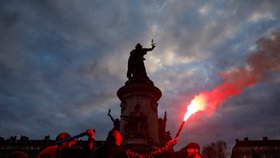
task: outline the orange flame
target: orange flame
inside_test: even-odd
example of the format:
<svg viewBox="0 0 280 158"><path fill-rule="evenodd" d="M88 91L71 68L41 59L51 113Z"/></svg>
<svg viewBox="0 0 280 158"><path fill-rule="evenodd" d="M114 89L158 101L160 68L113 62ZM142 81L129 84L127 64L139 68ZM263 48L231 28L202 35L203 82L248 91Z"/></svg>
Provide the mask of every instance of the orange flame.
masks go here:
<svg viewBox="0 0 280 158"><path fill-rule="evenodd" d="M184 117L184 121L188 121L186 120L193 114L199 111L201 111L205 109L206 103L206 98L202 95L197 95L199 96L195 96L195 97L188 106L187 109L187 110Z"/></svg>

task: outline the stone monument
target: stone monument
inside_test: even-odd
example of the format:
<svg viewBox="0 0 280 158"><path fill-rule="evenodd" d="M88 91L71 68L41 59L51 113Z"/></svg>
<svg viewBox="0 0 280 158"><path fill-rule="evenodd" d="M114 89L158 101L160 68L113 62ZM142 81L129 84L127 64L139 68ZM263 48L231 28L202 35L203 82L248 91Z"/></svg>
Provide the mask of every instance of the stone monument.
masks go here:
<svg viewBox="0 0 280 158"><path fill-rule="evenodd" d="M162 94L159 88L155 87L153 83L148 77L146 71L144 63L144 56L148 51L152 51L155 47L155 44L152 39L151 48L142 48L141 44L138 43L135 47L135 49L130 52L130 56L128 62L128 68L127 75L128 81L126 81L125 85L118 90L117 94L121 102L120 132L123 136L123 146L139 152L148 152L153 150L159 148L160 145L158 129L158 113L157 109L158 105L158 101Z"/></svg>

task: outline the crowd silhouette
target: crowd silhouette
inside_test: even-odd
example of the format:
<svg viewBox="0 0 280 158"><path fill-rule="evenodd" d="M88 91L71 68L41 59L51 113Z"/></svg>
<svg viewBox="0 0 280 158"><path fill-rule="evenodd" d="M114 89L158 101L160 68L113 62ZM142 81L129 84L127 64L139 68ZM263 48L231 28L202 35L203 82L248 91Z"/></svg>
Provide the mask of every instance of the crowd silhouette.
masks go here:
<svg viewBox="0 0 280 158"><path fill-rule="evenodd" d="M104 144L100 146L96 147L94 146L95 142L95 129L89 129L79 135L79 137L85 135L88 137L87 143L83 146L75 146L78 136L72 136L67 132L63 132L57 135L55 143L52 144L44 148L37 154L36 158L162 158L180 157L191 158L201 158L200 150L198 143L191 143L177 152L173 152L173 147L177 144L178 138L173 139L169 141L160 148L150 152L146 153L142 153L136 152L126 148L121 145L123 139L121 133L117 130L113 128L109 133ZM28 158L28 154L22 151L14 151L7 156L7 158Z"/></svg>

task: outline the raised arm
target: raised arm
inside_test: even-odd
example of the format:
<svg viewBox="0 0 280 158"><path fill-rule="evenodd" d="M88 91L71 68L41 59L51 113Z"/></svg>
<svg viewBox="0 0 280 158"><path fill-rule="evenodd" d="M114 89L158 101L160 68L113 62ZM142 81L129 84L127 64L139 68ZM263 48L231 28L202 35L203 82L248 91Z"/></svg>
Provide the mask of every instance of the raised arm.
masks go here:
<svg viewBox="0 0 280 158"><path fill-rule="evenodd" d="M153 39L152 38L151 45L153 47L144 49L147 51L151 51L155 48L156 42L155 44Z"/></svg>
<svg viewBox="0 0 280 158"><path fill-rule="evenodd" d="M110 113L111 111L111 109L109 109L108 114L108 115L113 122L114 124L115 120L111 115Z"/></svg>

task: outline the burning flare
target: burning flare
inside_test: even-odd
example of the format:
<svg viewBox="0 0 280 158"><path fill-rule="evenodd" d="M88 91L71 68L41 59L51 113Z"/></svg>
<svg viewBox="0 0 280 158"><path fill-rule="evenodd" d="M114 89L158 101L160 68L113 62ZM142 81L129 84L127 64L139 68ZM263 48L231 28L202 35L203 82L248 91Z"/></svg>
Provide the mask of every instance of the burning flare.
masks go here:
<svg viewBox="0 0 280 158"><path fill-rule="evenodd" d="M178 138L180 134L185 123L190 116L195 113L199 111L203 111L205 109L206 105L206 99L204 95L202 94L197 96L191 101L191 102L187 108L187 110L185 114L184 119L181 124L179 128L175 137L176 138Z"/></svg>
<svg viewBox="0 0 280 158"><path fill-rule="evenodd" d="M186 120L193 114L199 111L203 111L205 109L206 103L206 98L202 95L197 95L199 96L195 96L195 97L191 102L187 108L187 110L184 117L184 121L188 121Z"/></svg>

